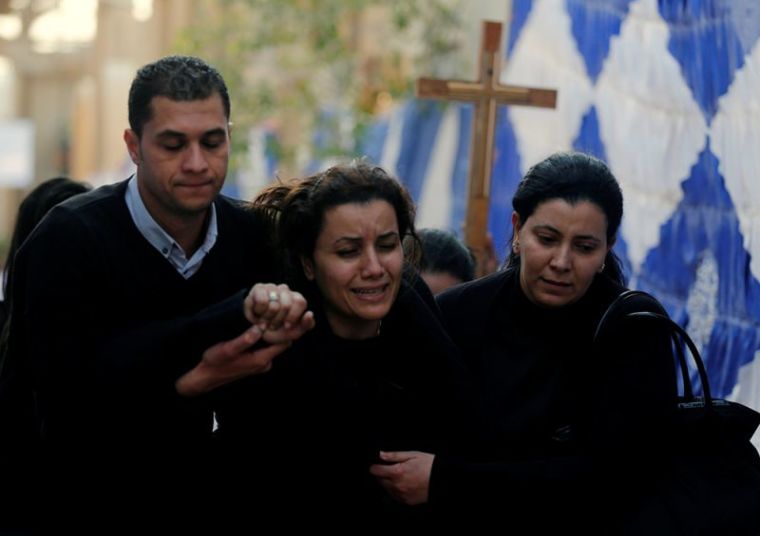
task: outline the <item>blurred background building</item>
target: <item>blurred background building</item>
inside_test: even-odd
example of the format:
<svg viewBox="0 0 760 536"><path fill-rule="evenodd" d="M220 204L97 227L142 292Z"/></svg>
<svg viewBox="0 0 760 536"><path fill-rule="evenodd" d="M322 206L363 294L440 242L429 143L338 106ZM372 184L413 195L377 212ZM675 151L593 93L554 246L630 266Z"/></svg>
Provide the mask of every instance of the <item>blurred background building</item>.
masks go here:
<svg viewBox="0 0 760 536"><path fill-rule="evenodd" d="M8 239L18 203L26 190L34 183L56 175L64 175L98 184L124 177L128 174L124 145L120 136L127 123L126 99L130 82L138 66L171 51L178 31L191 21L193 2L183 0L102 0L0 0L0 156L0 242Z"/></svg>
<svg viewBox="0 0 760 536"><path fill-rule="evenodd" d="M426 26L396 36L394 16L412 18L428 11L424 4L450 6L455 16L442 31L452 30L436 53L442 75L466 77L474 73L481 18L504 19L509 2L470 1L464 9L458 1L423 2L365 1L350 10L342 2L163 0L0 0L0 237L0 259L3 259L18 204L32 184L59 174L98 185L123 179L133 171L121 137L127 125L127 93L135 71L142 65L169 53L193 53L218 66L231 86L236 153L229 188L232 195L250 196L276 173L287 176L301 172L315 158L311 151L314 117L349 111L357 102L338 102L329 96L336 86L334 73L343 70L342 77L354 79L360 71L362 89L353 84L351 100L372 99L378 106L363 105L370 113L361 119L365 124L392 104L394 96L409 95L416 70L436 62L436 57L416 66L411 64L424 48ZM324 32L332 25L339 27L334 40L342 43L341 49L314 56L309 40L287 44L301 34ZM263 28L269 29L273 43L246 44ZM271 156L268 161L249 157L249 147ZM393 63L386 54L387 44L395 39ZM430 15L430 26L451 15ZM387 81L395 76L393 94L386 90ZM353 150L336 146L326 152L338 153ZM336 62L324 70L314 61ZM291 103L280 97L291 87ZM301 22L285 19L290 13L301 18ZM322 19L303 29L304 21ZM406 20L402 25L419 26L418 22ZM447 60L452 57L462 58L450 64ZM331 35L320 38L329 44Z"/></svg>

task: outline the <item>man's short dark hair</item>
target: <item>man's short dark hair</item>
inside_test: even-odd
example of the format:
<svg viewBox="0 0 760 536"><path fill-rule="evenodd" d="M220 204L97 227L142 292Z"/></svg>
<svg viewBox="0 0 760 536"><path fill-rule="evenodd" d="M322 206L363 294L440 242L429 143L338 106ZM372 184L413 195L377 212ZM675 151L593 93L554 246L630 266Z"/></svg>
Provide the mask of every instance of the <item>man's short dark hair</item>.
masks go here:
<svg viewBox="0 0 760 536"><path fill-rule="evenodd" d="M130 127L139 137L142 133L143 125L152 118L151 100L157 96L163 96L175 101L184 101L203 100L217 93L221 96L227 120L230 116L230 100L226 85L220 73L201 59L195 57L174 55L162 58L139 69L132 83L129 94L128 106Z"/></svg>

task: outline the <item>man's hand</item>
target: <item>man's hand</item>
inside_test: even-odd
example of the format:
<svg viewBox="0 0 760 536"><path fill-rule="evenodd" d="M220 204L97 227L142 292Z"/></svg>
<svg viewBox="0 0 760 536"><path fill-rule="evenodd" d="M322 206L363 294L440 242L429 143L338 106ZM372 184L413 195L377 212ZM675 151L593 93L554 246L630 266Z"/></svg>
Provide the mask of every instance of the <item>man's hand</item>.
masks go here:
<svg viewBox="0 0 760 536"><path fill-rule="evenodd" d="M175 383L175 387L178 393L184 396L196 396L210 391L220 386L250 375L267 372L272 367L272 360L290 346L289 341L258 348L252 350L253 345L264 337L259 326L252 326L236 338L216 344L208 348L203 354L200 363L182 376Z"/></svg>
<svg viewBox="0 0 760 536"><path fill-rule="evenodd" d="M410 505L415 505L427 502L429 498L429 482L435 455L417 451L403 451L399 452L380 452L380 458L390 465L378 464L370 465L370 473L377 477L380 483L392 497L401 502Z"/></svg>
<svg viewBox="0 0 760 536"><path fill-rule="evenodd" d="M293 341L314 327L314 320L313 313L307 310L307 303L304 297L300 293L290 290L286 284L277 285L269 283L258 283L252 287L244 302L244 311L246 318L263 332L263 340L271 344L276 344Z"/></svg>

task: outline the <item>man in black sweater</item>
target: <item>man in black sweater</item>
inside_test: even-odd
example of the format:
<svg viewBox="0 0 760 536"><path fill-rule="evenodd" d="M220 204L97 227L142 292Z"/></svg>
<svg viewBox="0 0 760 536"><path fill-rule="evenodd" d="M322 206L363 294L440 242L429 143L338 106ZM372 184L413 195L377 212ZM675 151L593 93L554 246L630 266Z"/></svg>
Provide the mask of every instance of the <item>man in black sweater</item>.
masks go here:
<svg viewBox="0 0 760 536"><path fill-rule="evenodd" d="M200 475L209 474L210 463L201 463L198 454L212 445L214 389L243 377L267 371L273 358L315 323L303 297L285 286L259 282L272 280L274 262L265 229L256 214L219 194L225 178L230 151L230 102L225 83L217 71L197 58L172 56L140 68L129 93L129 127L124 134L127 149L138 170L134 176L118 184L103 187L56 207L34 232L16 256L18 280L14 287L9 355L33 391L41 439L54 483L62 473L93 478L113 489L138 478L173 483L171 490L178 489L177 473L191 467Z"/></svg>

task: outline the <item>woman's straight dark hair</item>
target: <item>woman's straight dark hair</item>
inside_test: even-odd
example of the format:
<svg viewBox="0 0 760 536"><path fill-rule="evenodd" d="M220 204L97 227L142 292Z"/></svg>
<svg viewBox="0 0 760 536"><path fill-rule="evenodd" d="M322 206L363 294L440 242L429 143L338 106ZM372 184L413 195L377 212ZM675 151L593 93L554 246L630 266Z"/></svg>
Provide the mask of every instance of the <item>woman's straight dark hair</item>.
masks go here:
<svg viewBox="0 0 760 536"><path fill-rule="evenodd" d="M552 155L530 168L519 184L512 200L513 209L518 214L521 225L529 218L540 204L555 199L561 199L572 205L582 201L588 201L599 207L605 215L607 226L606 236L608 244L614 244L623 214L623 196L618 182L606 164L601 160L591 155L580 152L560 152ZM615 282L624 285L625 280L620 262L611 248L605 259L603 273ZM510 247L510 254L507 263L507 269L515 269L520 263L519 255Z"/></svg>

